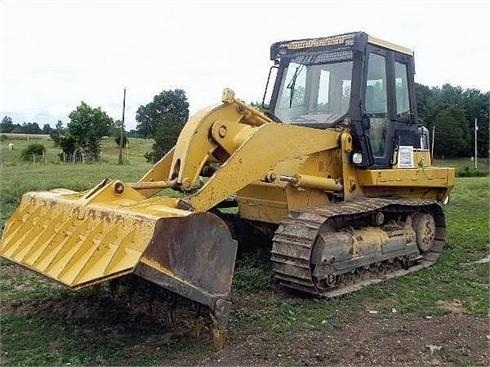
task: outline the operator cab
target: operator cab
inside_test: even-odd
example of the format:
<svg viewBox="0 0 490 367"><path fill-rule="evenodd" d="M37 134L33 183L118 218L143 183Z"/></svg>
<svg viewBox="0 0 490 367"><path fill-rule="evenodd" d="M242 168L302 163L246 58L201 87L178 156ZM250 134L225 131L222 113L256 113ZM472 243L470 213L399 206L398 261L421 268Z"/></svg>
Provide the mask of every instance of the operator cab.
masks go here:
<svg viewBox="0 0 490 367"><path fill-rule="evenodd" d="M395 152L399 146L411 146L415 149L423 148L426 131L417 127L414 76L413 52L408 49L370 36L362 32L355 32L331 37L278 42L271 45L271 58L274 62L270 72L263 105L280 122L319 128L335 127L342 124L350 126L353 137L356 156L352 163L361 167L389 168L394 164ZM277 73L274 84L269 87L273 71Z"/></svg>

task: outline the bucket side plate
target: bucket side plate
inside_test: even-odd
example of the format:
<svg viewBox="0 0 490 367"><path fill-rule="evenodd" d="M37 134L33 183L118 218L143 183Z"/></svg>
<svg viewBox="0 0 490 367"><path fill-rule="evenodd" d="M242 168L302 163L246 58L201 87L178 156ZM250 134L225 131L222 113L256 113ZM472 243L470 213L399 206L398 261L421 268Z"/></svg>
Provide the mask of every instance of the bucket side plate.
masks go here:
<svg viewBox="0 0 490 367"><path fill-rule="evenodd" d="M195 213L183 218L167 218L159 220L155 227L153 237L135 269L135 274L176 293L213 308L216 300L229 298L237 248L237 243L232 237L225 223L212 213Z"/></svg>

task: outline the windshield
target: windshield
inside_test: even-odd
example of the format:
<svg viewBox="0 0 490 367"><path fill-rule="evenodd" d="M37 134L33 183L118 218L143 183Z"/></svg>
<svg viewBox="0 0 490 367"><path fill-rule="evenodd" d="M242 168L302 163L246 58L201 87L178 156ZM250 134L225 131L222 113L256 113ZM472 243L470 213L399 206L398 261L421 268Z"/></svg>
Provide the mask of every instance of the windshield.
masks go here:
<svg viewBox="0 0 490 367"><path fill-rule="evenodd" d="M324 124L332 124L348 112L351 90L352 69L353 61L346 61L334 63L310 65L292 60L282 74L279 94L274 113L280 120L287 123Z"/></svg>

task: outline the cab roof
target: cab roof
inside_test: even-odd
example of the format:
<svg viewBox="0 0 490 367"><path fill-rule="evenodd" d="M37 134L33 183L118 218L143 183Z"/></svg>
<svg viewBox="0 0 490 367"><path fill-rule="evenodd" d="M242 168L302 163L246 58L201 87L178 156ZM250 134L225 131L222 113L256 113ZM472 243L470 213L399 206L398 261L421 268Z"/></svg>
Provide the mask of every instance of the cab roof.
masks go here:
<svg viewBox="0 0 490 367"><path fill-rule="evenodd" d="M300 53L317 52L335 50L358 49L363 49L367 43L405 54L413 57L413 51L406 47L371 36L363 32L352 32L343 34L325 37L315 38L310 38L286 41L276 42L271 45L271 60L274 60L284 55Z"/></svg>

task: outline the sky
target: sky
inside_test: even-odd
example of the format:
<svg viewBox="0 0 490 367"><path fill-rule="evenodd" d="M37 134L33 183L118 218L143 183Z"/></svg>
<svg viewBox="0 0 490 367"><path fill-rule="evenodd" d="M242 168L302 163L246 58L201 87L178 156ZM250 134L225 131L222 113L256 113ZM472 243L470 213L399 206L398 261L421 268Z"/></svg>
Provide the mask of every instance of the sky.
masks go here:
<svg viewBox="0 0 490 367"><path fill-rule="evenodd" d="M223 1L94 1L44 1L0 0L0 118L7 114L16 123L28 122L49 123L52 127L60 119L66 126L68 115L83 100L94 108L99 106L115 119L121 119L123 88L127 87L126 126L130 130L136 126L135 116L138 106L148 104L160 91L178 88L186 90L191 114L206 106L219 103L223 87L233 88L238 97L248 102L261 101L270 64L269 51L272 42L283 40L327 36L359 30L415 50L416 81L429 86L440 86L445 83L490 91L489 26L490 1L482 1L327 1L273 0Z"/></svg>

